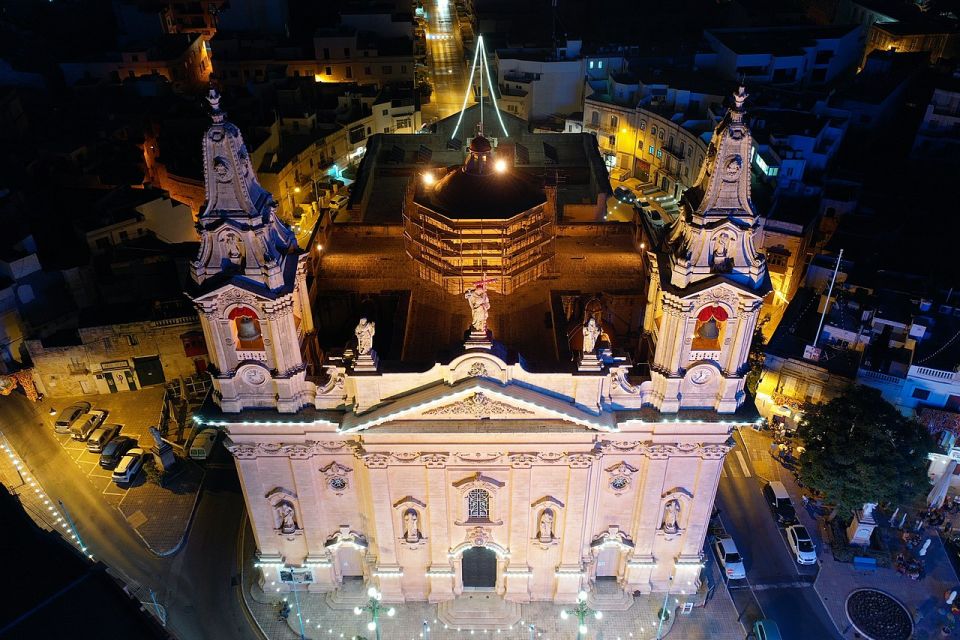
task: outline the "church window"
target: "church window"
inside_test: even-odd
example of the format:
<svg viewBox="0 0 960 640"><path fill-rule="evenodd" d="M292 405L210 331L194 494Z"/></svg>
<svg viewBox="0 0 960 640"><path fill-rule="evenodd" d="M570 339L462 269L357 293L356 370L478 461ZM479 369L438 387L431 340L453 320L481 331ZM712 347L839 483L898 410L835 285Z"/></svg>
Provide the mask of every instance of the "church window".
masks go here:
<svg viewBox="0 0 960 640"><path fill-rule="evenodd" d="M620 491L626 488L629 483L629 479L625 476L615 476L611 482L611 487L616 491Z"/></svg>
<svg viewBox="0 0 960 640"><path fill-rule="evenodd" d="M469 519L489 519L489 505L490 499L489 494L486 490L480 489L471 489L467 496L467 514Z"/></svg>
<svg viewBox="0 0 960 640"><path fill-rule="evenodd" d="M724 325L728 317L726 312L721 306L710 306L701 310L697 317L691 349L695 351L720 351L721 343Z"/></svg>
<svg viewBox="0 0 960 640"><path fill-rule="evenodd" d="M341 491L345 489L347 485L347 482L345 478L337 476L330 479L329 484L332 489L336 491Z"/></svg>

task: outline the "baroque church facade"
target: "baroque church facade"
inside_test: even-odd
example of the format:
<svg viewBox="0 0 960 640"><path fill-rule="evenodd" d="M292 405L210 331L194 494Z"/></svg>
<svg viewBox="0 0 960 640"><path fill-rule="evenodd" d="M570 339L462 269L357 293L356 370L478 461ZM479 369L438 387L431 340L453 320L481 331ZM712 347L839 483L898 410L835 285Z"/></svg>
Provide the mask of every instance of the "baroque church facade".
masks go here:
<svg viewBox="0 0 960 640"><path fill-rule="evenodd" d="M314 323L307 287L307 262L292 233L277 217L276 203L258 184L239 130L227 121L215 92L210 95L213 122L203 140L207 203L199 218L202 245L193 269L194 299L211 353L214 393L196 422L224 429L237 466L255 539L262 584L281 591L335 592L350 583L378 586L386 602L427 601L447 606L466 590L489 590L510 604L538 601L571 602L605 580L628 602L633 593L690 591L698 586L705 538L731 430L751 419L743 409L747 355L761 302L769 287L765 265L751 241L759 220L749 200L750 133L743 121L743 89L714 135L709 158L682 216L649 248L650 276L643 327L653 346L649 375L637 375L632 362L609 349L597 318L584 319L576 360L548 369L528 367L523 355L498 342L487 323L498 311L480 282L458 298L470 321L454 355L413 371L381 362L376 353L376 322L358 317L351 354L309 366ZM488 153L489 146L473 141L470 153ZM477 175L478 188L496 188Z"/></svg>

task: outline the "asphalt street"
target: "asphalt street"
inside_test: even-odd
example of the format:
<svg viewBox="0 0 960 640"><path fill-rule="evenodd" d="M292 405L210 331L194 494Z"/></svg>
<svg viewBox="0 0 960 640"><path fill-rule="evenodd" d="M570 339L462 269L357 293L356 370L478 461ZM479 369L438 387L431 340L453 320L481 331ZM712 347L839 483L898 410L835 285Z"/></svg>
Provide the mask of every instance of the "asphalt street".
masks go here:
<svg viewBox="0 0 960 640"><path fill-rule="evenodd" d="M457 23L457 18L454 6L446 0L429 0L424 4L429 16L429 22L426 29L427 43L427 59L433 90L429 104L422 106L422 122L427 123L434 119L438 120L459 112L462 107L470 69L469 62L464 60L464 51ZM474 102L470 101L467 104L468 108Z"/></svg>
<svg viewBox="0 0 960 640"><path fill-rule="evenodd" d="M115 507L111 506L56 441L49 415L37 415L33 405L22 396L13 394L0 399L0 423L4 433L51 498L63 501L85 543L96 558L144 587L154 590L159 603L167 609L167 627L181 639L258 640L262 637L252 629L239 599L239 568L236 548L244 507L234 465L221 463L208 470L199 504L187 539L178 553L161 559L150 552Z"/></svg>
<svg viewBox="0 0 960 640"><path fill-rule="evenodd" d="M818 565L800 566L794 560L782 531L777 525L761 494L764 479L757 475L740 434L735 434L736 445L725 460L718 491L716 504L724 527L733 538L744 560L747 576L745 580L732 580L727 585L738 612L747 626L760 617L776 621L785 640L808 640L812 638L840 638L812 586L818 570Z"/></svg>

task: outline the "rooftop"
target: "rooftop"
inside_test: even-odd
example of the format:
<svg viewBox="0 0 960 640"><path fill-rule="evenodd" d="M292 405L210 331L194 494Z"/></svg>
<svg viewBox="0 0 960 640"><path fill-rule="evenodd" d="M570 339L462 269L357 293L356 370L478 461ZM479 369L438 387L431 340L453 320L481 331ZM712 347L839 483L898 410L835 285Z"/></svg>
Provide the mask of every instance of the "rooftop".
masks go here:
<svg viewBox="0 0 960 640"><path fill-rule="evenodd" d="M843 38L855 30L860 29L859 25L818 25L814 26L758 27L715 29L708 29L707 33L713 36L727 48L740 55L761 54L769 54L775 56L799 56L804 54L804 47L814 46L817 41Z"/></svg>

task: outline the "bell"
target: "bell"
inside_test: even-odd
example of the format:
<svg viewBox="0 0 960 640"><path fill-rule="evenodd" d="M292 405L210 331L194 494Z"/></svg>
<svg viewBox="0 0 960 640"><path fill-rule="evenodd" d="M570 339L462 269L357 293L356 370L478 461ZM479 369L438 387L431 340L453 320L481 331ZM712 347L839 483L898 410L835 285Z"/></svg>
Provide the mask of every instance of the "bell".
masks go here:
<svg viewBox="0 0 960 640"><path fill-rule="evenodd" d="M719 337L719 328L715 318L710 318L706 323L702 324L698 332L700 337L705 339L714 340Z"/></svg>
<svg viewBox="0 0 960 640"><path fill-rule="evenodd" d="M255 340L259 338L261 334L259 324L251 317L244 316L239 319L238 328L238 337L240 340L247 341Z"/></svg>

